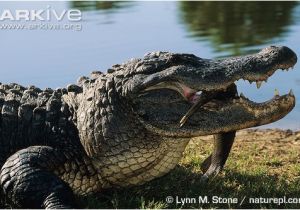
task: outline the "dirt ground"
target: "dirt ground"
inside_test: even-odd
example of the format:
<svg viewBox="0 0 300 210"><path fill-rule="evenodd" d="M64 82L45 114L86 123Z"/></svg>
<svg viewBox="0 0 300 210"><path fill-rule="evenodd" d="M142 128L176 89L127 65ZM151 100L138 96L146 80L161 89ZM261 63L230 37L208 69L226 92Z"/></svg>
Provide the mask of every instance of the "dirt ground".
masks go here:
<svg viewBox="0 0 300 210"><path fill-rule="evenodd" d="M285 149L289 150L290 147L293 147L293 151L296 148L300 148L300 131L285 130L277 129L249 129L245 130L242 130L237 132L235 142L233 149L242 145L245 145L249 143L253 145L253 142L260 144L258 149L264 149L271 148L271 150L285 150ZM206 137L201 137L202 140L207 141L211 141L213 137L212 136L208 136ZM299 153L300 155L300 151L299 149Z"/></svg>

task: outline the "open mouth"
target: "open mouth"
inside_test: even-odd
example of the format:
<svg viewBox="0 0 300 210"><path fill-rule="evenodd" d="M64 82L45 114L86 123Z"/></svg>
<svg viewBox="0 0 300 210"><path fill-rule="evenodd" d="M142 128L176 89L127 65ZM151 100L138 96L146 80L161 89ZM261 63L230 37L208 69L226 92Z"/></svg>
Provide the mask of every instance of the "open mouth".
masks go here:
<svg viewBox="0 0 300 210"><path fill-rule="evenodd" d="M186 138L233 131L268 124L276 121L287 115L295 107L295 97L292 91L284 95L279 95L278 91L275 91L275 95L270 100L259 103L250 100L242 94L238 95L237 88L235 83L240 80L244 80L250 83L256 83L257 88L261 87L263 82L267 82L268 78L281 69L286 70L293 68L297 61L297 56L292 50L284 46L271 46L262 50L255 54L230 58L220 59L205 59L189 54L176 54L164 52L147 56L140 62L146 65L139 66L139 72L136 76L136 84L132 96L132 107L138 118L145 128L152 132L169 137Z"/></svg>
<svg viewBox="0 0 300 210"><path fill-rule="evenodd" d="M297 56L294 54L288 58L269 66L263 66L266 68L261 68L252 72L250 70L244 74L240 74L223 83L206 88L192 88L184 82L180 81L168 81L158 82L157 84L153 84L144 89L143 94L153 90L168 89L175 91L181 95L184 100L190 104L190 106L182 116L177 120L179 128L184 126L189 120L199 109L203 110L216 112L223 111L232 106L240 106L252 113L254 117L261 117L265 111L265 114L279 112L278 110L283 110L286 115L295 105L295 97L292 90L287 94L280 96L278 91L276 90L273 98L263 103L257 103L246 98L242 93L238 95L236 88L235 82L242 79L251 83L255 82L258 89L262 86L263 82L267 82L268 78L274 74L277 70L282 69L283 71L287 71L293 68L297 61ZM269 119L267 123L261 118L260 123L263 124L270 123L271 120L278 120L280 113L275 117L269 117L275 119ZM190 124L193 124L191 119ZM280 118L284 116L283 113Z"/></svg>
<svg viewBox="0 0 300 210"><path fill-rule="evenodd" d="M201 107L204 109L215 110L223 109L226 104L234 103L238 103L242 104L250 109L254 106L260 107L268 105L266 103L272 104L276 104L276 101L295 101L295 97L292 90L287 94L280 96L279 92L276 88L274 92L274 97L267 102L261 103L257 103L245 97L243 93L233 95L229 95L228 94L227 90L215 91L203 92L205 91L198 91L190 95L192 96L186 99L193 105L179 121L180 127L184 126L184 125L191 116ZM262 83L258 83L257 88L259 89ZM227 97L222 97L222 95L228 95Z"/></svg>

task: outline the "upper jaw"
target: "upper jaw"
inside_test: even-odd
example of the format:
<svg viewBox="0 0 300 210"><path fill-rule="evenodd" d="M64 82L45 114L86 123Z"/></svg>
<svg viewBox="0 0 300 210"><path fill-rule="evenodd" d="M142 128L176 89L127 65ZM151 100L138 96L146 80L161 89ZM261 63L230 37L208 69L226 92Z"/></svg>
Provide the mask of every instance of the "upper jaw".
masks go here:
<svg viewBox="0 0 300 210"><path fill-rule="evenodd" d="M237 57L230 58L226 58L221 60L211 60L211 70L209 73L203 72L206 74L199 87L196 87L197 82L195 80L193 85L191 86L190 83L185 83L189 86L198 89L209 91L226 90L228 86L241 79L249 81L251 83L256 82L258 88L260 87L263 81L267 82L268 78L273 75L276 71L280 69L288 71L288 70L292 69L297 62L297 56L292 50L287 47L283 46L271 46L266 48L255 54Z"/></svg>
<svg viewBox="0 0 300 210"><path fill-rule="evenodd" d="M194 65L178 66L158 72L147 77L143 83L146 87L142 90L145 92L155 89L160 89L165 88L174 90L181 94L186 100L193 104L196 103L200 103L204 104L214 97L214 95L227 91L229 87L233 85L235 81L240 79L247 80L251 83L256 81L257 88L260 88L262 81L266 81L277 69L289 70L289 68L293 68L297 61L297 56L292 50L283 46L280 47L272 46L262 50L256 54L219 60L204 60L199 58L198 67L194 61ZM180 122L181 126L183 121L185 121L186 115L185 115ZM196 65L198 69L194 69Z"/></svg>
<svg viewBox="0 0 300 210"><path fill-rule="evenodd" d="M173 66L150 75L145 78L140 86L142 90L148 88L163 82L177 82L197 91L212 91L225 90L236 81L242 79L247 80L251 83L256 81L258 87L260 86L262 81L266 81L276 70L280 69L287 70L295 65L297 61L297 56L292 50L287 47L281 46L273 46L266 48L255 54L218 60L203 59L199 58L195 61L195 57L191 57L192 63Z"/></svg>
<svg viewBox="0 0 300 210"><path fill-rule="evenodd" d="M287 71L294 68L294 66L297 62L297 57L295 53L290 49L284 46L280 47L271 46L271 47L261 50L254 58L254 62L257 63L253 70L245 68L246 72L240 79L247 80L251 83L256 81L258 88L261 86L262 81L263 81L267 82L268 78L274 74L277 70L282 69L283 71Z"/></svg>

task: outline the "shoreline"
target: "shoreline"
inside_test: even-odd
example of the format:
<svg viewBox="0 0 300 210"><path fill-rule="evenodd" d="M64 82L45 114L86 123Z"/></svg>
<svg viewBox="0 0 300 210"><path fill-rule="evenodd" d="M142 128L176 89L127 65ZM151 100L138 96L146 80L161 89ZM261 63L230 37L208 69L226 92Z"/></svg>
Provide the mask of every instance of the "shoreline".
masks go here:
<svg viewBox="0 0 300 210"><path fill-rule="evenodd" d="M257 141L262 140L260 141L271 140L278 140L295 141L299 141L299 145L300 143L300 130L285 129L275 128L248 128L250 129L246 129L237 131L236 136L236 141L247 141L245 142L252 141ZM212 140L213 136L214 135L211 135L207 136L203 136L192 138L195 139L208 140Z"/></svg>
<svg viewBox="0 0 300 210"><path fill-rule="evenodd" d="M272 141L278 140L295 141L299 141L300 139L300 130L284 129L274 128L269 128L265 129L255 128L256 129L250 128L252 129L248 129L242 130L237 132L236 137L236 138L241 140L245 137L249 138L251 139L245 141L257 140L255 141L262 140L274 140Z"/></svg>

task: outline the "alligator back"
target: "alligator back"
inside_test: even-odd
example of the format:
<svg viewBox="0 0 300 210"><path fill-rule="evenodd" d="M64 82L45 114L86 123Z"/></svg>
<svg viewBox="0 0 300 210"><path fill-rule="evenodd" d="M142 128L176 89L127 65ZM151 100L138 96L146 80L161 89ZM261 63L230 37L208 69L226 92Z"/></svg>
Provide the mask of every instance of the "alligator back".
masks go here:
<svg viewBox="0 0 300 210"><path fill-rule="evenodd" d="M76 132L69 120L70 113L68 107L61 99L61 97L65 91L64 89L59 89L55 90L49 89L42 90L33 86L26 88L14 83L8 85L4 84L0 84L0 108L1 112L0 117L0 166L2 167L3 164L8 157L20 149L35 145L40 145L59 146L68 141L70 132Z"/></svg>

